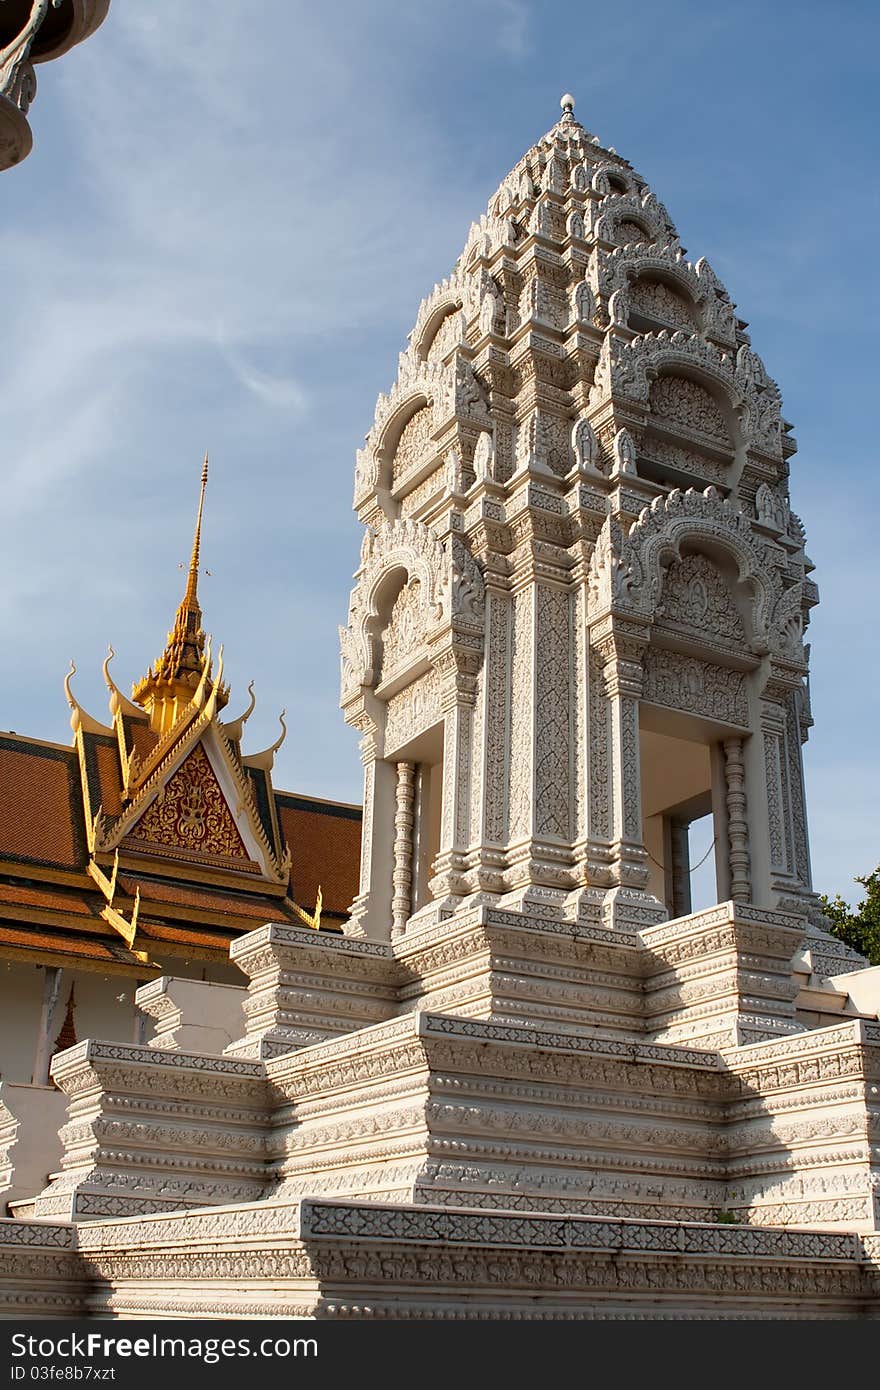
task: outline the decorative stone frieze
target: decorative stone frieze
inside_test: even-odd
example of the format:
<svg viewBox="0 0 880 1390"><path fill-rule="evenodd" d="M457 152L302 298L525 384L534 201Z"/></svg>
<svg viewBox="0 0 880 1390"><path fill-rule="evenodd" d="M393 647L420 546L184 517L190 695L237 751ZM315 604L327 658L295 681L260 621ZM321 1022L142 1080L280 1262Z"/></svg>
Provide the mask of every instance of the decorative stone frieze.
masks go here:
<svg viewBox="0 0 880 1390"><path fill-rule="evenodd" d="M315 1199L90 1223L77 1228L0 1222L4 1275L0 1283L0 1314L6 1316L95 1314L105 1317L210 1318L222 1306L224 1317L534 1319L854 1319L877 1314L878 1272L876 1237L820 1232L545 1214L517 1214ZM53 1261L56 1273L49 1290L36 1287L35 1280Z"/></svg>

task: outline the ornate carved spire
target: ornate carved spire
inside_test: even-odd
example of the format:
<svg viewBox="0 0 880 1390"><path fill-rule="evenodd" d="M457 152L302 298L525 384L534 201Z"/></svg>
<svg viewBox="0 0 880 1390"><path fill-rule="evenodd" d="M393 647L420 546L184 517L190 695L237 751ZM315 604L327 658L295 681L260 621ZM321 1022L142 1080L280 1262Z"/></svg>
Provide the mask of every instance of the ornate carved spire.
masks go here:
<svg viewBox="0 0 880 1390"><path fill-rule="evenodd" d="M185 593L176 613L173 628L168 634L166 648L156 663L132 690L133 699L147 711L152 728L162 735L170 728L193 698L203 677L210 674L210 657L202 625L202 614L198 598L198 580L202 517L208 473L208 458L206 454L202 470L200 492L192 550ZM226 704L228 691L218 687L216 701L218 709Z"/></svg>

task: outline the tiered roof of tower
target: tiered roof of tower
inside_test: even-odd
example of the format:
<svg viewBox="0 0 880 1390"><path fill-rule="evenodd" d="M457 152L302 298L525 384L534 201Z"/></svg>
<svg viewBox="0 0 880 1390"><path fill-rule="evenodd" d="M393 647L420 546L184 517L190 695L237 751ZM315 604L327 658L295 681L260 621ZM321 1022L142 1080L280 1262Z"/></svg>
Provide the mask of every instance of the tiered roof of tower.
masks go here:
<svg viewBox="0 0 880 1390"><path fill-rule="evenodd" d="M245 725L254 708L253 685L247 707L237 719L222 721L219 716L228 700L221 647L214 674L210 638L203 632L198 587L202 516L207 478L207 458L202 473L197 520L185 591L163 654L126 699L111 676L112 647L104 664L111 723L103 724L81 708L72 689L73 664L65 682L74 738L72 749L15 735L0 735L0 956L129 972L142 978L158 972L162 956L225 961L231 939L268 921L313 922L319 888L323 893L322 926L332 928L343 917L356 888L361 815L359 808L279 792L272 785L273 760L287 729L270 748L250 755L241 751Z"/></svg>
<svg viewBox="0 0 880 1390"><path fill-rule="evenodd" d="M464 494L478 475L503 482L529 459L562 478L579 459L608 475L614 466L613 434L607 433L628 400L635 445L642 454L637 472L664 485L731 484L721 464L734 452L729 430L700 394L659 403L673 422L688 425L695 437L693 466L682 469L663 446L664 424L648 422L649 449L640 450L647 415L664 413L648 401L650 383L673 366L686 379L724 382L745 425L749 459L738 490L753 499L763 481L773 488L788 476L784 462L797 448L779 412L780 394L754 351L734 303L705 258L690 264L667 210L625 158L584 129L573 115L573 98L565 98L562 118L528 151L501 183L480 220L474 223L453 272L423 300L393 387L377 401L374 422L356 467L355 506L368 525L391 515L390 491L401 515L431 520L428 498L440 493L456 467L457 492ZM456 415L465 427L448 436L461 455L434 478L434 489L422 486L429 454L445 453L446 438L438 426ZM432 410L413 419L410 405L419 393ZM593 439L571 427L586 416ZM504 396L510 400L510 419L504 420Z"/></svg>

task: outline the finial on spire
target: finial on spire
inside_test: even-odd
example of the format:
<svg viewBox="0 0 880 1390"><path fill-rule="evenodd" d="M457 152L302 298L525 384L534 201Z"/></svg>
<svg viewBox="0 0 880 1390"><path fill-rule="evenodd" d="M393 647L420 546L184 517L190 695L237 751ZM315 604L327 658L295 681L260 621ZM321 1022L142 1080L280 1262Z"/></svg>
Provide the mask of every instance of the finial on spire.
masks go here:
<svg viewBox="0 0 880 1390"><path fill-rule="evenodd" d="M178 608L165 650L153 669L131 690L134 701L147 710L152 728L162 735L174 724L184 708L193 701L201 709L207 695L206 686L211 672L210 641L206 642L197 592L202 518L208 474L208 456L206 452L201 473L200 491L192 551L185 594ZM217 679L214 701L215 710L225 706L228 693Z"/></svg>
<svg viewBox="0 0 880 1390"><path fill-rule="evenodd" d="M563 112L563 119L573 119L573 112L575 104L575 97L569 93L565 93L561 98L560 105Z"/></svg>
<svg viewBox="0 0 880 1390"><path fill-rule="evenodd" d="M201 481L196 523L187 587L186 598L193 602L196 598L198 573L200 553L200 538L204 500L208 476L208 454L206 450L201 475Z"/></svg>

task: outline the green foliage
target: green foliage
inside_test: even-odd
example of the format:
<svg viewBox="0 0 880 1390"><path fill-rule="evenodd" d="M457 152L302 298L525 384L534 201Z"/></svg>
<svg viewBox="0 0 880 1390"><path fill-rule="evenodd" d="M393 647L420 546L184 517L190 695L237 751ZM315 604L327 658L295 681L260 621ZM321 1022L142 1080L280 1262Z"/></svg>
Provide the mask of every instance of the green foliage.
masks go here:
<svg viewBox="0 0 880 1390"><path fill-rule="evenodd" d="M865 889L865 896L854 911L838 894L832 899L821 897L822 909L831 922L831 931L848 946L864 955L875 965L880 965L880 864L870 875L853 880Z"/></svg>

